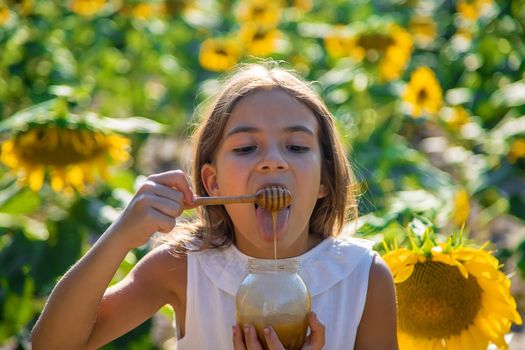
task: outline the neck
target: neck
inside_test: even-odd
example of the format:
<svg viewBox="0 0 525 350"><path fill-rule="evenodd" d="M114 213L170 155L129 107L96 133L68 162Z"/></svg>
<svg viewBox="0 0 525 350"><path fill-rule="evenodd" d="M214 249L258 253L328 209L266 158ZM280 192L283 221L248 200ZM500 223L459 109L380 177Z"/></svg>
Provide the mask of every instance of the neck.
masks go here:
<svg viewBox="0 0 525 350"><path fill-rule="evenodd" d="M277 258L280 259L291 258L299 256L303 254L316 246L324 240L324 237L317 234L308 234L307 237L297 240L284 248L282 242L277 241ZM251 257L263 259L274 259L274 248L273 241L269 241L262 247L242 238L243 237L237 236L235 243L236 247L243 253Z"/></svg>

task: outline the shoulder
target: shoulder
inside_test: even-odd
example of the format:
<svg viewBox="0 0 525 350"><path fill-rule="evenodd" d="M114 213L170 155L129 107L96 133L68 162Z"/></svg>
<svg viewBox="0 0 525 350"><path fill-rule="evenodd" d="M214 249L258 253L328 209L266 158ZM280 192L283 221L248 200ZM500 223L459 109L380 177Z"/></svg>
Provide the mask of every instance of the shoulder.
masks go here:
<svg viewBox="0 0 525 350"><path fill-rule="evenodd" d="M187 254L175 251L174 246L167 244L162 244L152 250L144 256L136 266L144 270L154 270L149 272L162 274L176 272L186 265Z"/></svg>
<svg viewBox="0 0 525 350"><path fill-rule="evenodd" d="M168 295L166 298L170 300L172 304L177 303L184 294L186 289L187 269L187 254L176 252L173 246L169 244L164 244L155 248L140 260L132 271L131 276L137 283L141 284L151 292L155 290L160 293L164 293Z"/></svg>
<svg viewBox="0 0 525 350"><path fill-rule="evenodd" d="M369 292L380 292L390 292L394 290L394 282L392 274L388 266L382 258L378 255L374 255L370 268L369 277Z"/></svg>
<svg viewBox="0 0 525 350"><path fill-rule="evenodd" d="M380 256L375 255L372 261L370 268L367 294L365 306L359 327L356 342L356 349L372 349L376 348L387 349L397 349L397 344L396 335L397 331L396 318L396 302L394 281L390 270L384 261Z"/></svg>

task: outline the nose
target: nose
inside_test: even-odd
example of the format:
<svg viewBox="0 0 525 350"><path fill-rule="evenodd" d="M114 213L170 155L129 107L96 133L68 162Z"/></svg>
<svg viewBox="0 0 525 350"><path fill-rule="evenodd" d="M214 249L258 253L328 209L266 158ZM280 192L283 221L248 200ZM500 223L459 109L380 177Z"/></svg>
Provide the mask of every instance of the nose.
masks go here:
<svg viewBox="0 0 525 350"><path fill-rule="evenodd" d="M288 169L288 164L283 155L281 151L276 147L271 147L264 153L262 158L260 162L258 163L257 168L259 171L263 172L280 171L284 171Z"/></svg>

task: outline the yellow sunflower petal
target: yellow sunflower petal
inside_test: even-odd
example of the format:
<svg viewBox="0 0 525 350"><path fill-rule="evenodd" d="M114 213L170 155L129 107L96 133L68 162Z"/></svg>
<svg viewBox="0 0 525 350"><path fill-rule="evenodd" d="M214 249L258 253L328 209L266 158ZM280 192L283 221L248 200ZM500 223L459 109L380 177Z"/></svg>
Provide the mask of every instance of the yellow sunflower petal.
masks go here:
<svg viewBox="0 0 525 350"><path fill-rule="evenodd" d="M482 302L485 307L493 312L498 314L516 323L516 324L521 323L521 319L515 308L515 305L513 306L503 302L498 299L489 296L483 293L482 298Z"/></svg>
<svg viewBox="0 0 525 350"><path fill-rule="evenodd" d="M16 154L15 149L15 144L14 140L6 140L1 146L0 161L6 165L11 168L15 168L19 167L20 162Z"/></svg>
<svg viewBox="0 0 525 350"><path fill-rule="evenodd" d="M476 317L474 321L474 325L483 333L485 337L489 339L490 341L499 346L502 345L500 339L500 335L498 333L497 329L495 329L494 324L487 319L488 318L482 317ZM507 345L504 341L503 345Z"/></svg>
<svg viewBox="0 0 525 350"><path fill-rule="evenodd" d="M481 349L486 350L488 345L488 340L486 336L473 324L469 327L469 332L473 341L474 341L475 345L475 349Z"/></svg>
<svg viewBox="0 0 525 350"><path fill-rule="evenodd" d="M463 348L460 338L458 335L454 335L449 338L445 339L446 343L447 350L463 350L466 348Z"/></svg>
<svg viewBox="0 0 525 350"><path fill-rule="evenodd" d="M85 177L86 182L93 182L94 180L93 173L93 169L91 164L86 162L87 163L82 163L78 165L81 169L83 174L84 179Z"/></svg>
<svg viewBox="0 0 525 350"><path fill-rule="evenodd" d="M65 185L65 176L64 169L62 168L55 168L52 173L51 178L51 186L53 190L53 191L58 192L62 191L64 189Z"/></svg>
<svg viewBox="0 0 525 350"><path fill-rule="evenodd" d="M499 274L500 272L496 269L485 263L480 263L473 261L469 261L464 263L469 272L475 276L481 278L485 278L493 281L499 279Z"/></svg>
<svg viewBox="0 0 525 350"><path fill-rule="evenodd" d="M68 183L76 189L80 191L83 191L84 187L84 180L83 173L81 168L77 166L70 166L66 171L66 178Z"/></svg>
<svg viewBox="0 0 525 350"><path fill-rule="evenodd" d="M485 349L481 348L477 345L477 342L473 339L472 334L470 329L471 328L470 326L469 329L462 331L459 337L460 337L461 348L463 349L480 350L486 350L486 346Z"/></svg>
<svg viewBox="0 0 525 350"><path fill-rule="evenodd" d="M414 265L406 265L405 267L401 268L397 271L396 272L394 276L394 282L397 283L401 283L407 280L412 274L414 270Z"/></svg>
<svg viewBox="0 0 525 350"><path fill-rule="evenodd" d="M107 166L106 162L102 156L99 156L95 161L99 173L103 180L108 181L109 179L109 174L107 170Z"/></svg>
<svg viewBox="0 0 525 350"><path fill-rule="evenodd" d="M468 278L468 272L466 268L460 263L448 254L432 251L432 260L435 261L444 263L452 266L456 266L457 267L464 278Z"/></svg>
<svg viewBox="0 0 525 350"><path fill-rule="evenodd" d="M30 171L28 175L28 179L29 187L34 191L38 191L42 188L44 179L44 167L35 167L30 169Z"/></svg>
<svg viewBox="0 0 525 350"><path fill-rule="evenodd" d="M511 294L508 287L503 284L499 281L495 281L501 283L495 283L494 279L493 281L482 278L478 278L477 281L480 286L483 290L489 297L494 298L503 302L510 306L512 308L516 309L516 303Z"/></svg>

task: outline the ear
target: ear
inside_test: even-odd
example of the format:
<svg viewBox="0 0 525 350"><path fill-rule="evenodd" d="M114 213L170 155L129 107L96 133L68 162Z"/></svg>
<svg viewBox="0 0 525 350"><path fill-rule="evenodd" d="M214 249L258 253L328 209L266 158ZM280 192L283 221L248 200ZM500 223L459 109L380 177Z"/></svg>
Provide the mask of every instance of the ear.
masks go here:
<svg viewBox="0 0 525 350"><path fill-rule="evenodd" d="M205 163L201 168L201 179L206 190L209 196L215 196L219 195L219 189L217 179L217 174L216 167L209 163Z"/></svg>
<svg viewBox="0 0 525 350"><path fill-rule="evenodd" d="M325 197L328 193L328 192L325 185L323 184L321 184L319 188L318 200L319 199Z"/></svg>

